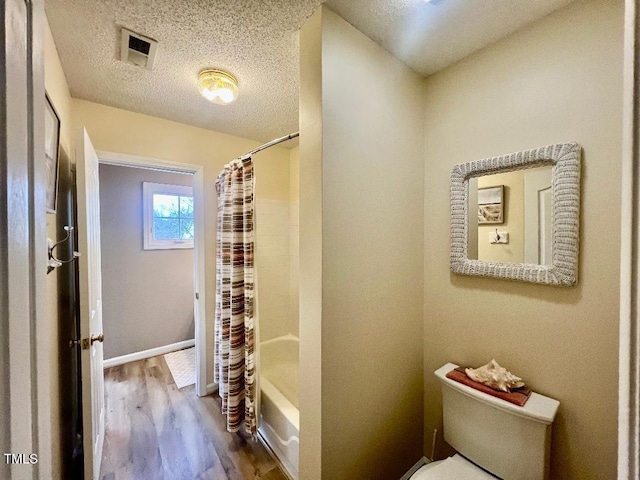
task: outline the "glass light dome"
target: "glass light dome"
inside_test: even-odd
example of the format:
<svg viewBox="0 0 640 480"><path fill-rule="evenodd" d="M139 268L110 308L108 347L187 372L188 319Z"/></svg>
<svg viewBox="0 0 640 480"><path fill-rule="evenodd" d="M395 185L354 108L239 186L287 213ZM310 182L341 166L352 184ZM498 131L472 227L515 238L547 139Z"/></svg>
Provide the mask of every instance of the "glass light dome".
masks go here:
<svg viewBox="0 0 640 480"><path fill-rule="evenodd" d="M238 97L238 89L237 80L230 74L220 70L208 69L200 72L198 82L198 88L200 92L205 98L213 103L224 105L231 103Z"/></svg>

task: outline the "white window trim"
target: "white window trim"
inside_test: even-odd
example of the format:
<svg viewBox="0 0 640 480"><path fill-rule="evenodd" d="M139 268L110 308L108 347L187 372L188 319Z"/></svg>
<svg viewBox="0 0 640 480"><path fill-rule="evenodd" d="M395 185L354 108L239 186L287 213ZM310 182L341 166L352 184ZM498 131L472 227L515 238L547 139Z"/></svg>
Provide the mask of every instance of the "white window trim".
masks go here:
<svg viewBox="0 0 640 480"><path fill-rule="evenodd" d="M188 196L193 197L193 188L189 186L185 186L147 182L143 182L143 209L144 213L143 224L143 250L172 249L193 249L194 245L193 240L158 240L153 237L153 194L160 194Z"/></svg>

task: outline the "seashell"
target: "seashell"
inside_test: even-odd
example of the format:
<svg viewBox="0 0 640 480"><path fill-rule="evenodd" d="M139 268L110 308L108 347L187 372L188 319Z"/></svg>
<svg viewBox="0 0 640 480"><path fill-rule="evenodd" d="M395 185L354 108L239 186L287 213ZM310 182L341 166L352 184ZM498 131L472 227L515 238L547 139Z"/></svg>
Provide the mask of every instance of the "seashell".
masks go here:
<svg viewBox="0 0 640 480"><path fill-rule="evenodd" d="M521 378L514 375L501 366L493 358L489 363L476 369L466 368L465 371L466 375L473 380L498 390L509 392L513 389L520 388L525 385Z"/></svg>

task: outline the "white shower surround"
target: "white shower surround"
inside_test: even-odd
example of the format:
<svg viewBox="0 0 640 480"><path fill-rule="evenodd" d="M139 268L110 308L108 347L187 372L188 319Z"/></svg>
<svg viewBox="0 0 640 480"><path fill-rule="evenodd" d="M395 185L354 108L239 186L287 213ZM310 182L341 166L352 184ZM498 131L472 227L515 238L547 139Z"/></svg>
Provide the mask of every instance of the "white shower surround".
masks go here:
<svg viewBox="0 0 640 480"><path fill-rule="evenodd" d="M298 480L299 456L299 423L298 396L299 368L298 312L299 226L299 201L291 201L256 198L256 265L258 269L258 302L260 329L260 375L261 407L259 433L264 441L277 457L291 478Z"/></svg>
<svg viewBox="0 0 640 480"><path fill-rule="evenodd" d="M261 407L259 433L264 440L273 451L289 474L294 480L298 480L299 462L299 416L298 401L299 361L299 339L291 334L262 342L260 346L261 368L260 388L261 392Z"/></svg>
<svg viewBox="0 0 640 480"><path fill-rule="evenodd" d="M297 298L298 234L296 202L256 198L256 266L258 270L258 306L260 318L260 340L264 341L290 334L297 336L298 332Z"/></svg>

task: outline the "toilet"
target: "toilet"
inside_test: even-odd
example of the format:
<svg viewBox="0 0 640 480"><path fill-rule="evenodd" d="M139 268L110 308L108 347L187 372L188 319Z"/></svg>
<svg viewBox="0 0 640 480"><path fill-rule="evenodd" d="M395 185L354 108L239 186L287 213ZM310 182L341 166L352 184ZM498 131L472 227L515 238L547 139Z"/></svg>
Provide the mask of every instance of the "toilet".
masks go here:
<svg viewBox="0 0 640 480"><path fill-rule="evenodd" d="M540 480L548 478L551 428L559 405L558 401L532 392L524 406L520 407L469 387L446 377L447 373L459 366L449 363L436 371L435 375L442 384L444 439L459 453L447 459L430 463L422 467L411 476L411 480L494 480L498 478L505 480Z"/></svg>

